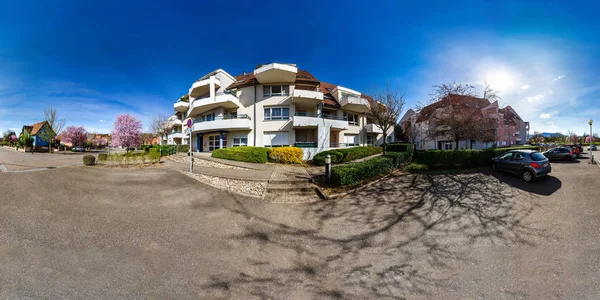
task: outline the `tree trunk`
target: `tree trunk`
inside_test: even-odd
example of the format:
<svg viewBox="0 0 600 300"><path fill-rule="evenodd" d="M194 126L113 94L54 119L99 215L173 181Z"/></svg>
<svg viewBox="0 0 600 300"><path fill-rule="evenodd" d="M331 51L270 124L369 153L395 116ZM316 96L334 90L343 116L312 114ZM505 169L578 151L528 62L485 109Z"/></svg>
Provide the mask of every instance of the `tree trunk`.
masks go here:
<svg viewBox="0 0 600 300"><path fill-rule="evenodd" d="M384 131L383 136L383 154L385 157L386 153L386 142L387 134L385 132L387 131Z"/></svg>
<svg viewBox="0 0 600 300"><path fill-rule="evenodd" d="M458 148L459 142L457 139L455 142L455 149L453 150L457 150Z"/></svg>

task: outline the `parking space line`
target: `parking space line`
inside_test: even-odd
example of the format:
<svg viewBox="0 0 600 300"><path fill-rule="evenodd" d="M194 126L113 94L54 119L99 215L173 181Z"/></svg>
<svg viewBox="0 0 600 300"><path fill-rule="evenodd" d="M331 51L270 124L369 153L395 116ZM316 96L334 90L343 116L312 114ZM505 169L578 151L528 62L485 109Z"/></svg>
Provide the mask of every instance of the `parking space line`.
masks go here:
<svg viewBox="0 0 600 300"><path fill-rule="evenodd" d="M0 165L0 172L8 172L7 168L3 165L1 163Z"/></svg>

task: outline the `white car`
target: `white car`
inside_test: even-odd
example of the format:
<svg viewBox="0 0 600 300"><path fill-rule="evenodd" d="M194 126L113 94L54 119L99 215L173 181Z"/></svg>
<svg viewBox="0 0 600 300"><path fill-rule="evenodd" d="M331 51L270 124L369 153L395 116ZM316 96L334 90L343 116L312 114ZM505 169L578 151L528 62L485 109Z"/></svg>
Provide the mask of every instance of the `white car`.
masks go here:
<svg viewBox="0 0 600 300"><path fill-rule="evenodd" d="M592 150L590 151L596 151L597 149L596 145L590 145L592 146L588 146L587 149L588 151Z"/></svg>

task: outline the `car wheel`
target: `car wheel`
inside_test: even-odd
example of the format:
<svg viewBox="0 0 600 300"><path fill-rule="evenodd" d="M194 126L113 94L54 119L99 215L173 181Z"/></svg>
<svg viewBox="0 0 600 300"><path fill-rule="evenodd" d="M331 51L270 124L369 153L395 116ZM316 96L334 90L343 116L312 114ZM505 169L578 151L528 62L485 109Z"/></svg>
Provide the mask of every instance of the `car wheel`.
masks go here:
<svg viewBox="0 0 600 300"><path fill-rule="evenodd" d="M526 182L530 182L534 179L532 171L524 170L522 174L522 179Z"/></svg>

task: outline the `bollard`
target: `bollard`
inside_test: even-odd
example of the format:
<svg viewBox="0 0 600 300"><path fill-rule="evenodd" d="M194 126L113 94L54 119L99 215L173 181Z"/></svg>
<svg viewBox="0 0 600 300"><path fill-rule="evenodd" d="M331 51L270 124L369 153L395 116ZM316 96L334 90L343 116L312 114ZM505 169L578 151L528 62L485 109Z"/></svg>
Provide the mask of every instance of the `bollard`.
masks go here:
<svg viewBox="0 0 600 300"><path fill-rule="evenodd" d="M330 185L331 183L331 156L328 154L327 153L325 160L325 169L326 185Z"/></svg>
<svg viewBox="0 0 600 300"><path fill-rule="evenodd" d="M193 151L192 153L191 148L189 153L190 159L190 174L193 174Z"/></svg>

